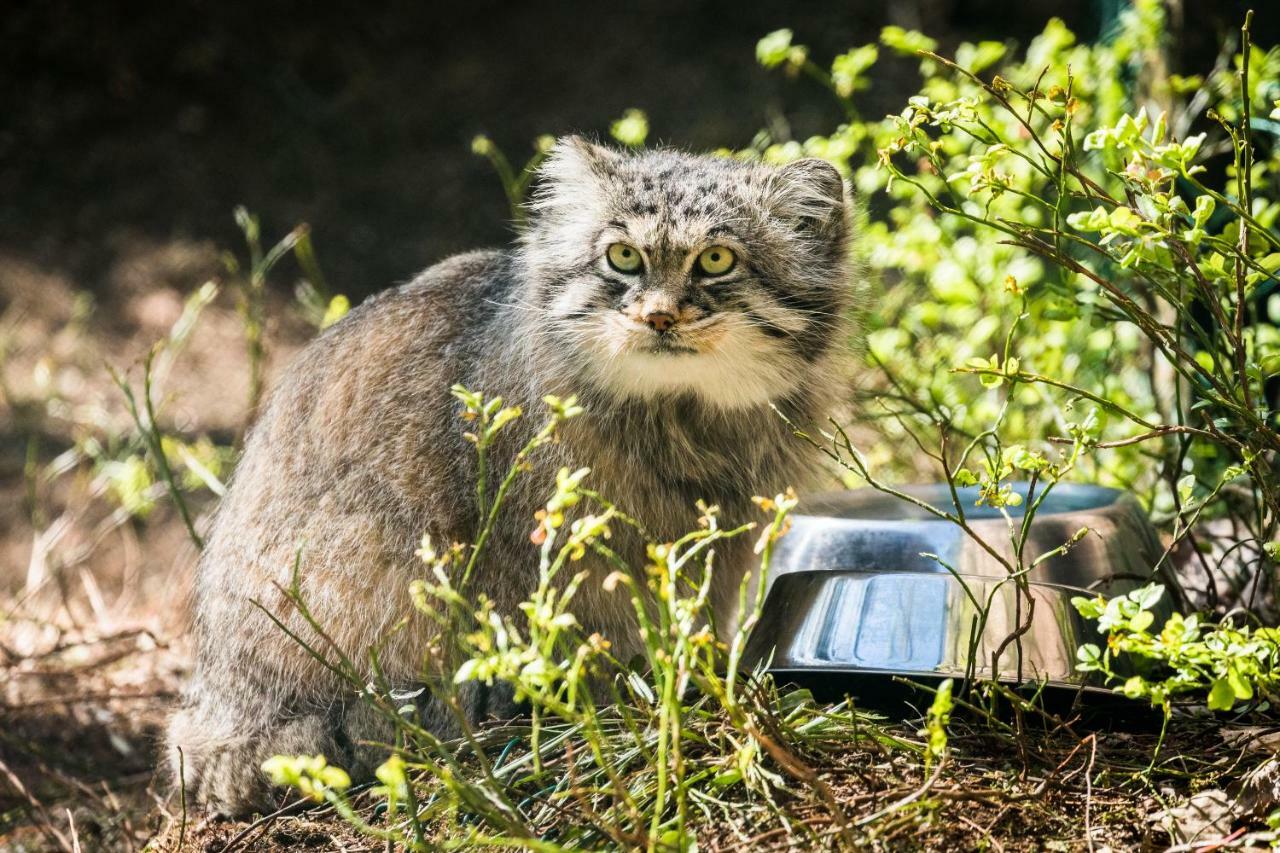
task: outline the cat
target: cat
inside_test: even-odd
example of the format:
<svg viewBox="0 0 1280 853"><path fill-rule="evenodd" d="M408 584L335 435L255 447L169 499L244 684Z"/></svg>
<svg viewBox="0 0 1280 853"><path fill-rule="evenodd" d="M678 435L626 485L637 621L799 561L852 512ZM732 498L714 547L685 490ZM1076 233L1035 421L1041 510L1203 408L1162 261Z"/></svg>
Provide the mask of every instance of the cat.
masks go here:
<svg viewBox="0 0 1280 853"><path fill-rule="evenodd" d="M168 735L169 753L189 801L230 817L272 807L271 790L259 766L271 754L322 753L358 775L368 775L379 757L358 741L388 737L367 707L261 611L265 607L301 638L314 636L284 595L297 562L303 595L315 617L353 661L409 611L408 586L425 571L415 552L425 532L437 543L470 542L476 529L474 448L465 441L451 384L458 383L523 407L532 425L544 394L576 395L585 412L563 424L558 442L540 449L514 488L470 586L509 613L536 585L536 550L528 537L558 468L589 466L593 484L665 542L697 526L697 500L717 505L727 523L754 519L750 497L810 485L820 469L815 452L794 437L779 413L804 424L823 418L850 335L854 289L848 204L841 175L828 163L809 158L781 166L657 149L626 153L571 136L558 142L537 175L529 226L513 249L460 254L431 267L408 284L372 297L312 342L281 377L254 425L199 562L194 603L195 666ZM638 648L632 611L623 591L605 591L601 564L576 596L575 611L586 632L601 631L622 655ZM380 653L387 678L409 685L420 677L432 627L422 618L396 633ZM750 543L740 538L719 548L712 600L718 626L731 623L743 574L751 569ZM477 719L506 710L495 692L468 686L467 714ZM644 555L638 535L620 530L610 546L639 565ZM442 731L449 726L428 697L418 702L426 726ZM504 470L519 442L512 438L493 447L493 469Z"/></svg>

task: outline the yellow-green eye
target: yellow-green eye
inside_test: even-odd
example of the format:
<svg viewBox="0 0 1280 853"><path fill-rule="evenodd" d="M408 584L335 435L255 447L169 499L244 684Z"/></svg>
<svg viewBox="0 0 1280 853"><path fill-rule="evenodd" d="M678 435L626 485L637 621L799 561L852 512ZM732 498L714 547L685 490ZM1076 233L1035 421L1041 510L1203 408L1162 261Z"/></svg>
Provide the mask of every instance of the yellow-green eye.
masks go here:
<svg viewBox="0 0 1280 853"><path fill-rule="evenodd" d="M639 272L643 265L643 260L639 251L634 247L624 243L614 243L609 246L606 253L607 260L611 267L620 272L629 274Z"/></svg>
<svg viewBox="0 0 1280 853"><path fill-rule="evenodd" d="M711 246L699 254L697 261L698 267L702 273L708 276L718 276L726 274L734 267L736 259L734 253L729 249L723 246Z"/></svg>

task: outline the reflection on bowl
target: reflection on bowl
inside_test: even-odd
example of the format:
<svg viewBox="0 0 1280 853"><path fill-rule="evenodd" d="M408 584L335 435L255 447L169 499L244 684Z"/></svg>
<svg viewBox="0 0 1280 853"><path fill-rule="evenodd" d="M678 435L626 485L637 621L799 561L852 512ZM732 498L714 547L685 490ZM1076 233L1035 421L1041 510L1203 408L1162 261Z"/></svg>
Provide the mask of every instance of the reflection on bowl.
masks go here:
<svg viewBox="0 0 1280 853"><path fill-rule="evenodd" d="M1092 685L1091 676L1076 669L1076 647L1099 639L1095 629L1078 615L1069 600L1075 595L1118 595L1148 582L1161 552L1159 538L1137 502L1122 492L1098 487L1063 484L1055 486L1038 511L1026 537L1023 566L1067 542L1084 526L1091 531L1065 554L1050 557L1028 571L1029 597L1019 595L1004 563L954 524L898 498L869 489L823 495L806 502L776 551L762 619L749 640L747 664L770 661L770 670L780 676L873 673L963 678L972 660L976 677L1075 687ZM1016 565L1008 520L997 510L976 506L977 489L957 489L969 528L997 554ZM904 488L910 496L953 513L952 493L944 484ZM1005 642L1026 619L1028 605L1034 607L1029 628L1014 642ZM1027 495L1022 484L1023 505L1007 509L1015 524L1020 524Z"/></svg>

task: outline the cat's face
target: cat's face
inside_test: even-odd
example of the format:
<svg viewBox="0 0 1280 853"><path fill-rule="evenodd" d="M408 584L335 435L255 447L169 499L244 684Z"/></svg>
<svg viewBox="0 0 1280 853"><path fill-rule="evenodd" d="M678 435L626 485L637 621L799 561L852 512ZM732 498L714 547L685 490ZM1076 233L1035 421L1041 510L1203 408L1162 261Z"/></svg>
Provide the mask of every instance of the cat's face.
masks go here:
<svg viewBox="0 0 1280 853"><path fill-rule="evenodd" d="M722 409L756 406L786 395L808 374L806 366L822 358L835 341L849 286L846 213L840 176L825 162L808 160L777 168L714 157L698 157L669 151L623 154L573 138L560 143L545 166L534 206L536 219L524 241L523 256L535 285L528 308L544 318L544 331L554 341L566 370L617 397L657 398L688 393Z"/></svg>

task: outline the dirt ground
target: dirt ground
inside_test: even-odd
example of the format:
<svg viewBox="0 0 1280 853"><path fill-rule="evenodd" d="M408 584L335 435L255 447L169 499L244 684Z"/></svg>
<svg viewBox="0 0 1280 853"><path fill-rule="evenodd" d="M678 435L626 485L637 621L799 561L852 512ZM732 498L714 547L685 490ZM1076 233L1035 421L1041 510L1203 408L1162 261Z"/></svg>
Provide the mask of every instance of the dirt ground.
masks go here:
<svg viewBox="0 0 1280 853"><path fill-rule="evenodd" d="M126 433L130 421L105 366L116 366L138 379L137 363L179 318L187 292L220 268L213 245L172 242L165 245L139 244L108 273L114 301L110 311L94 311L67 277L44 273L11 258L0 259L6 309L0 333L7 415L0 465L0 667L0 849L73 849L78 835L84 849L138 849L165 823L164 797L154 791L157 737L189 663L184 638L190 579L197 553L170 507L161 504L145 518L131 518L106 491L100 469L77 453L87 440L108 443ZM247 363L239 319L229 295L223 295L201 318L188 347L164 379L164 422L177 433L210 435L229 444L242 426L247 397ZM305 323L289 319L271 324L269 366L285 360L305 337ZM195 503L200 525L214 502L208 492ZM290 316L278 303L276 316Z"/></svg>

